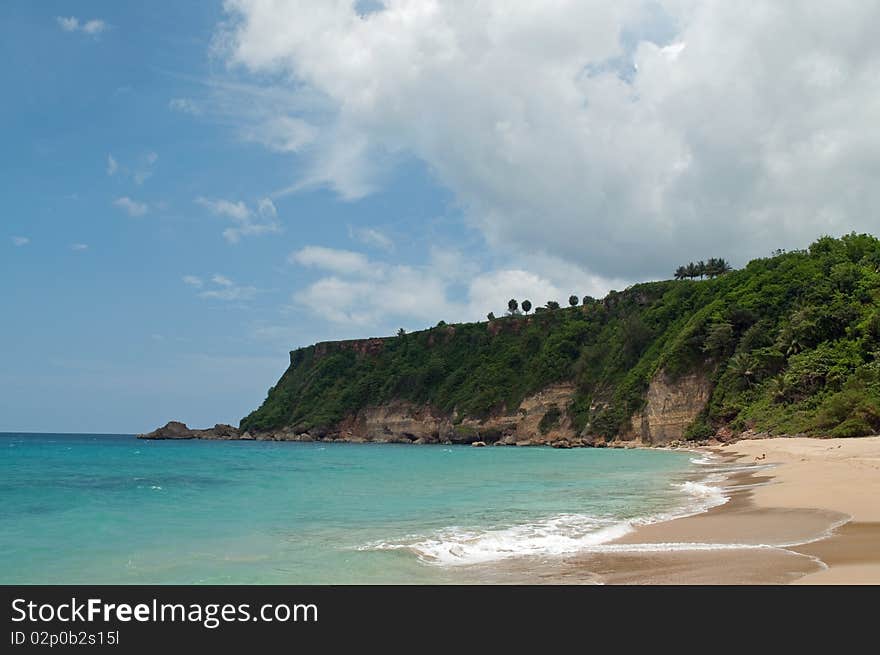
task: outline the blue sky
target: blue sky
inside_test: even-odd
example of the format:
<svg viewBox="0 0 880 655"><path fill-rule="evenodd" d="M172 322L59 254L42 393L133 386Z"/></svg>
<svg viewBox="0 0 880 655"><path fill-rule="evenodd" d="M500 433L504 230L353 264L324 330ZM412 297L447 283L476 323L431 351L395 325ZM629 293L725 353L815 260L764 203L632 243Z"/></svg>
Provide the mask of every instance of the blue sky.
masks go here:
<svg viewBox="0 0 880 655"><path fill-rule="evenodd" d="M686 260L722 255L738 264L777 247L800 247L820 234L872 228L879 144L865 137L876 118L878 48L863 26L877 23L874 8L797 8L747 21L722 3L634 2L474 3L231 0L199 3L39 2L12 0L0 7L3 144L0 291L3 298L0 430L135 432L175 418L197 426L236 421L257 405L286 366L288 350L320 340L380 335L502 312L509 297L564 301L570 293L598 295L638 280L662 278Z"/></svg>
<svg viewBox="0 0 880 655"><path fill-rule="evenodd" d="M404 166L388 180L392 192L377 193L354 204L321 189L275 199L278 231L229 243L222 232L235 223L196 202L198 198L244 203L253 208L297 176L297 160L241 138L239 128L248 118L174 110L174 99L185 99L194 107L211 104L218 85L240 83L209 55L209 45L222 8L208 3L180 3L155 12L131 3L76 3L81 22L97 17L108 26L96 35L62 30L55 17L70 17L71 3L3 3L1 47L6 61L21 62L3 72L7 100L0 107L5 133L2 160L5 206L0 281L6 309L0 330L6 346L0 382L0 430L141 431L174 416L199 425L237 419L256 405L284 369L288 349L322 339L388 332L389 326L330 325L291 306L290 294L315 275L287 263L288 253L311 243L342 247L363 246L353 235L367 228L396 239L394 259L415 260L409 246L455 238L457 219L448 194L432 185L419 165ZM240 300L199 296L228 288L210 281L217 275L246 290ZM146 208L142 215L131 215L118 203L121 197ZM185 276L199 277L203 286L197 288L182 282ZM110 157L117 163L114 174L107 173Z"/></svg>

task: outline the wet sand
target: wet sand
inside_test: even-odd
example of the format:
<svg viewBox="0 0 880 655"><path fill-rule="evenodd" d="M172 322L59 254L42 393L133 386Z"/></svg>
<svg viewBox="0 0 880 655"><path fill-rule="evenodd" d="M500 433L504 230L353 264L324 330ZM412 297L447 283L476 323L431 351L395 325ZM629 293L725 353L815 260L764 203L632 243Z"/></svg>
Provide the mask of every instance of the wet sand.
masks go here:
<svg viewBox="0 0 880 655"><path fill-rule="evenodd" d="M606 552L591 552L567 559L555 581L618 584L875 584L880 583L880 436L860 439L817 439L779 438L740 442L708 451L718 458L715 469L753 467L733 473L722 483L729 497L729 502L698 515L643 526L606 546Z"/></svg>

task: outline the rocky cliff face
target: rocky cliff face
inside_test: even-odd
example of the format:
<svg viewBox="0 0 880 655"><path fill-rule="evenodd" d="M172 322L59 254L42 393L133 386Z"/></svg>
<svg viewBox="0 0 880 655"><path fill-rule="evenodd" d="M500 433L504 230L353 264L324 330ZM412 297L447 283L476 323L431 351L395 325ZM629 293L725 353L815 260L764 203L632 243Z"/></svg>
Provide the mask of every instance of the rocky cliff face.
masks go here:
<svg viewBox="0 0 880 655"><path fill-rule="evenodd" d="M660 371L651 380L646 396L646 403L644 409L632 417L630 430L621 437L626 440L637 439L648 444L662 445L672 441L682 439L684 432L706 406L712 391L710 380L705 373L699 372L683 376L673 381L664 371Z"/></svg>
<svg viewBox="0 0 880 655"><path fill-rule="evenodd" d="M546 445L562 448L605 445L604 441L587 432L577 433L567 412L576 390L572 384L556 384L526 398L514 409L483 420L440 415L429 407L402 401L364 408L332 428L297 432L292 426L266 432L242 433L232 426L219 424L207 430L189 429L185 424L173 421L153 432L137 436L146 439L228 439L294 441L326 441L423 444L440 443L465 444L479 442L490 444L519 446ZM634 444L663 445L682 438L684 431L704 408L711 392L710 379L704 374L691 374L673 381L661 370L650 383L645 409L632 417L630 430L621 435L620 441Z"/></svg>
<svg viewBox="0 0 880 655"><path fill-rule="evenodd" d="M391 443L442 443L465 444L479 442L503 445L556 445L562 447L569 445L588 445L574 432L566 410L576 390L571 384L552 385L539 393L528 397L515 409L482 421L474 419L440 415L427 406L404 402L395 402L386 405L367 407L348 417L332 429L313 430L297 433L291 426L269 432L244 433L243 437L262 440L299 441L327 440L332 441Z"/></svg>

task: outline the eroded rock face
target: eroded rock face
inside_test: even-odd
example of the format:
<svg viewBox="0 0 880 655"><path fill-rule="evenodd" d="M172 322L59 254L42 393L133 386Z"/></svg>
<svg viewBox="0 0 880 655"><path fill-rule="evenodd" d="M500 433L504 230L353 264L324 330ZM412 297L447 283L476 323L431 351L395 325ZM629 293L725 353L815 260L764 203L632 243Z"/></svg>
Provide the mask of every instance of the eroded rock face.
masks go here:
<svg viewBox="0 0 880 655"><path fill-rule="evenodd" d="M154 439L158 440L173 439L239 439L241 436L238 429L228 424L216 424L213 428L205 429L191 429L184 423L177 421L170 421L165 425L152 432L138 435L136 436L141 439Z"/></svg>
<svg viewBox="0 0 880 655"><path fill-rule="evenodd" d="M336 440L357 443L365 442L434 444L438 443L469 444L476 442L505 445L550 445L563 440L573 445L585 445L572 429L566 410L575 392L575 386L568 384L558 384L526 398L514 411L481 420L467 418L456 422L453 417L438 414L428 406L402 401L362 409L332 428L310 430L306 433L297 433L295 428L285 428L269 433L254 433L253 437L258 440L303 441L316 440ZM541 422L547 412L552 410L559 414L559 419L541 431Z"/></svg>
<svg viewBox="0 0 880 655"><path fill-rule="evenodd" d="M647 444L662 445L683 438L684 432L706 406L712 391L710 380L704 372L692 373L673 380L663 371L659 371L651 381L646 396L646 405L642 412L635 414L631 420L631 429L624 435L624 439L639 439Z"/></svg>
<svg viewBox="0 0 880 655"><path fill-rule="evenodd" d="M523 400L517 408L483 420L468 418L458 421L452 416L441 415L428 406L402 401L362 409L336 425L305 430L295 425L268 432L241 432L232 426L220 424L205 430L194 430L179 422L172 421L153 432L137 436L146 439L235 439L311 442L316 441L341 441L354 443L455 444L472 444L478 441L488 445L516 446L545 445L563 448L586 446L664 445L682 438L684 432L706 405L711 392L710 381L704 373L693 373L672 381L662 370L650 383L644 410L632 417L630 428L611 444L590 434L575 432L567 411L576 391L575 385L565 383L553 385Z"/></svg>

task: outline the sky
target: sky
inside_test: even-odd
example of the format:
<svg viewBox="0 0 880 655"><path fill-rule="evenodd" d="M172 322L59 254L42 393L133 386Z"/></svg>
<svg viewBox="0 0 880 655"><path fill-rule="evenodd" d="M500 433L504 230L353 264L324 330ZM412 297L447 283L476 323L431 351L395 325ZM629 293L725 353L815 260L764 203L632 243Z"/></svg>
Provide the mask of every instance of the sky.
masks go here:
<svg viewBox="0 0 880 655"><path fill-rule="evenodd" d="M0 430L133 433L176 419L198 427L237 420L256 407L286 367L288 350L323 340L377 336L502 313L510 297L541 303L621 289L637 281L668 278L677 265L718 255L738 266L778 248L802 248L821 235L878 230L880 77L880 4L865 2L756 2L611 0L474 1L235 0L197 3L39 2L8 0L0 6L2 165L0 225L0 341Z"/></svg>

